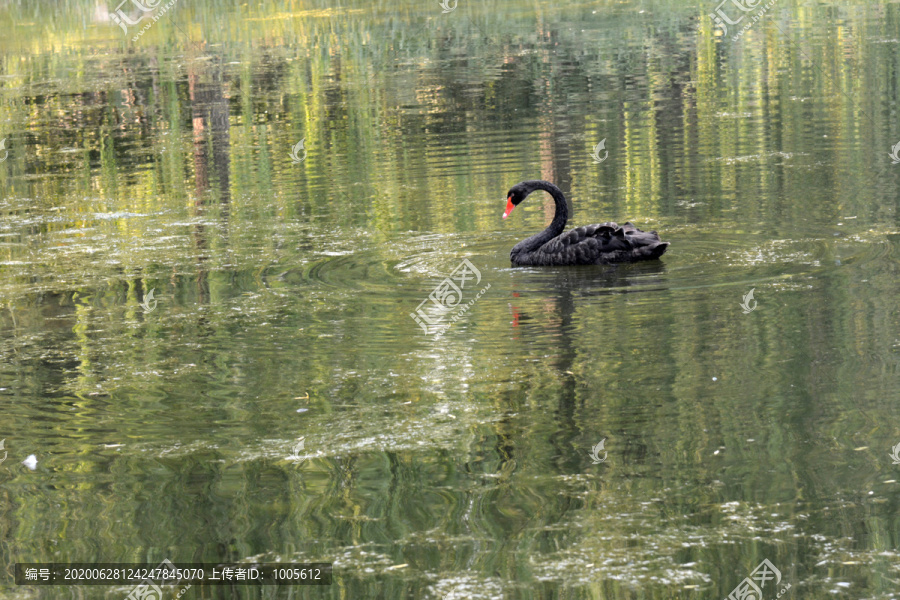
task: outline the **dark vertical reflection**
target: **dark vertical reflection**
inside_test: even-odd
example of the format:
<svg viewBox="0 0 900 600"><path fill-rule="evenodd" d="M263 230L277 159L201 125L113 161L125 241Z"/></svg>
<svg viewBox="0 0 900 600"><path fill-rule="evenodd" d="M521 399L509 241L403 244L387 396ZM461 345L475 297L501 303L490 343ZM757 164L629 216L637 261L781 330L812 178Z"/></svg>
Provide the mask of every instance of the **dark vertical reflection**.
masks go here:
<svg viewBox="0 0 900 600"><path fill-rule="evenodd" d="M218 210L216 214L220 229L218 233L226 243L228 239L231 194L230 183L230 124L228 100L224 96L224 80L220 57L215 57L211 62L197 60L191 61L188 76L192 120L194 169L195 216L202 219L214 198L207 193L214 189L218 198ZM208 270L202 265L208 260L209 244L207 226L201 223L193 225L193 236L197 259L197 286L199 296L204 303L209 302Z"/></svg>

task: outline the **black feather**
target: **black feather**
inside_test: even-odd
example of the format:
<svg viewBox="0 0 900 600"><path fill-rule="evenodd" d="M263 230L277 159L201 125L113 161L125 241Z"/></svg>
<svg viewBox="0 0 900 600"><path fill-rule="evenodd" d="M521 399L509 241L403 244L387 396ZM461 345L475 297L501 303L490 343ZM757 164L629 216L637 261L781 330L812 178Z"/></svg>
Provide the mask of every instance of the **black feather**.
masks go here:
<svg viewBox="0 0 900 600"><path fill-rule="evenodd" d="M614 222L584 226L562 233L568 218L568 211L564 194L554 185L546 181L534 180L520 183L510 189L508 196L516 206L535 190L540 189L547 191L553 196L556 204L556 212L553 220L546 230L519 243L512 249L510 257L513 264L523 266L554 266L604 264L657 259L665 253L669 243L661 241L656 231L644 232L627 221L621 228Z"/></svg>

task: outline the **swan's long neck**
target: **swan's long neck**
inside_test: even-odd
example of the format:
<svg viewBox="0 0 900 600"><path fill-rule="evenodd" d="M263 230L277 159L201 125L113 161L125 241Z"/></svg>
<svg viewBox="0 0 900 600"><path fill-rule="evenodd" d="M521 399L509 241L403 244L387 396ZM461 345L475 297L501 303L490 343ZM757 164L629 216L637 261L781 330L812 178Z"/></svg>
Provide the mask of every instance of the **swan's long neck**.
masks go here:
<svg viewBox="0 0 900 600"><path fill-rule="evenodd" d="M511 255L526 253L534 251L562 233L568 220L568 209L565 197L561 190L553 184L545 181L536 180L525 182L528 190L526 196L536 190L541 189L551 194L555 203L555 215L549 226L543 231L524 240L516 245L511 251Z"/></svg>

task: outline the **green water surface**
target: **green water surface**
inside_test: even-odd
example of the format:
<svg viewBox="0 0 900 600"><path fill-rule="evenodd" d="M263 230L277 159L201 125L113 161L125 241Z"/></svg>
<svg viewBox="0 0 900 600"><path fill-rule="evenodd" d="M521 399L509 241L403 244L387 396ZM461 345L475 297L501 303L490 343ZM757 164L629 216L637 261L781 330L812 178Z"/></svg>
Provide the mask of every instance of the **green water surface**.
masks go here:
<svg viewBox="0 0 900 600"><path fill-rule="evenodd" d="M437 0L244 2L179 0L160 17L123 30L113 22L117 1L0 2L0 263L0 559L0 598L121 599L129 586L16 586L11 579L16 562L334 562L331 587L193 586L181 598L488 599L723 599L766 558L781 574L762 589L766 598L860 598L900 598L900 465L890 455L900 440L900 189L900 167L890 155L900 138L900 4L889 0L781 0L759 4L725 34L709 15L719 9L735 21L742 12L734 2L655 0L577 2L462 0L446 13ZM551 179L571 197L572 225L629 220L672 243L663 261L614 267L510 268L509 249L553 218L550 197L538 192L503 221L507 189L522 179ZM409 315L466 259L479 273L462 291L464 310L442 335L424 331Z"/></svg>

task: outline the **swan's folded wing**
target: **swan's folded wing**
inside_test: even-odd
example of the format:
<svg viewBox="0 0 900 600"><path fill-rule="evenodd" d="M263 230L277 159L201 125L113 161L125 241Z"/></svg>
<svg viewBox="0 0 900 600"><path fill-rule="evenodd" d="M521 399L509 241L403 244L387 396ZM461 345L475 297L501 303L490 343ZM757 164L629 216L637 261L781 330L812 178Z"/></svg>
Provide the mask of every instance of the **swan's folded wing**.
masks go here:
<svg viewBox="0 0 900 600"><path fill-rule="evenodd" d="M588 225L570 230L557 238L562 248L578 245L584 245L599 252L629 251L633 246L631 242L626 235L626 231L613 222L608 223Z"/></svg>
<svg viewBox="0 0 900 600"><path fill-rule="evenodd" d="M652 246L661 243L658 233L655 231L645 232L639 229L629 222L622 225L622 229L626 235L636 247L645 246Z"/></svg>
<svg viewBox="0 0 900 600"><path fill-rule="evenodd" d="M656 232L644 232L628 222L621 227L613 222L590 225L573 229L546 243L537 252L542 258L534 264L555 264L566 265L607 263L657 258L665 252L668 242L662 242Z"/></svg>

